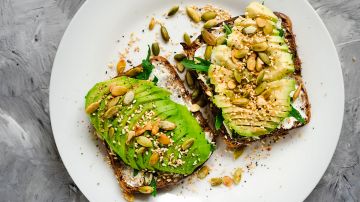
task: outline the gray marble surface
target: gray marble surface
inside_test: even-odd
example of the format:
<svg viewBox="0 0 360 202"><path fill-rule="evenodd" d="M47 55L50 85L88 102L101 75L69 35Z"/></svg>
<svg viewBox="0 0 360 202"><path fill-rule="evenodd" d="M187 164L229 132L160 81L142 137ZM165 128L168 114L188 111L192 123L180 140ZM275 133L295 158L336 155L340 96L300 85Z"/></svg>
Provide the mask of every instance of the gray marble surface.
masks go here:
<svg viewBox="0 0 360 202"><path fill-rule="evenodd" d="M84 0L0 0L0 201L87 201L78 189L69 176L61 161L53 139L49 116L48 102L49 84L52 65L59 42L69 22ZM345 84L346 99L345 104L345 114L341 136L336 152L331 163L322 179L306 201L360 201L360 166L359 162L360 148L360 91L360 0L310 0L310 2L325 23L334 41L341 60Z"/></svg>

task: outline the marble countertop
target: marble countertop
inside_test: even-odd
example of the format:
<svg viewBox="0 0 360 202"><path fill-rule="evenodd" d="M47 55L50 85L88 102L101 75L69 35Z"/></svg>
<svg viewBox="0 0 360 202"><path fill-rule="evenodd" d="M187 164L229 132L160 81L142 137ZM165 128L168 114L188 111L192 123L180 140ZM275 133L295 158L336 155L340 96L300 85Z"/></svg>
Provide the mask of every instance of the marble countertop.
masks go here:
<svg viewBox="0 0 360 202"><path fill-rule="evenodd" d="M0 197L0 201L87 201L81 192L72 181L61 161L52 134L49 116L49 102L48 98L51 69L58 45L65 30L72 17L85 0L0 0ZM345 114L341 136L337 148L330 165L321 180L306 201L360 201L360 166L359 162L360 148L360 89L360 0L310 0L311 4L324 21L334 41L341 61L345 84Z"/></svg>

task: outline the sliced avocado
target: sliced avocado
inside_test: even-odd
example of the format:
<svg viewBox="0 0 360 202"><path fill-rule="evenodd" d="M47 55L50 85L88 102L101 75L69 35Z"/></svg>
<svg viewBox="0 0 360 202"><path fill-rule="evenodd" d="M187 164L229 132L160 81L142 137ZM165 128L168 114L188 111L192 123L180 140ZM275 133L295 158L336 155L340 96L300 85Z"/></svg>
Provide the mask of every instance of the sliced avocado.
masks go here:
<svg viewBox="0 0 360 202"><path fill-rule="evenodd" d="M278 17L268 8L258 2L251 2L246 8L246 14L245 12L246 17L253 18L260 17L271 20L272 21L276 22L278 21Z"/></svg>

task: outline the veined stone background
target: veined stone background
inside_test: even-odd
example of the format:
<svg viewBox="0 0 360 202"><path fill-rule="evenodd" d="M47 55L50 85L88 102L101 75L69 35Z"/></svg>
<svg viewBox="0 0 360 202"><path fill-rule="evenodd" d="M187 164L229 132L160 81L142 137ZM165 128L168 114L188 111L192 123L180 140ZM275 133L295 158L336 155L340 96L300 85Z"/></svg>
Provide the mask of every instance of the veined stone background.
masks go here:
<svg viewBox="0 0 360 202"><path fill-rule="evenodd" d="M0 202L25 201L88 201L72 181L63 165L56 148L52 134L49 116L49 102L48 98L50 77L53 61L61 38L69 22L78 9L86 1L82 0L0 0ZM360 114L358 110L360 105L360 0L310 0L311 4L323 20L333 39L341 61L345 84L345 114L341 136L333 159L324 176L306 201L360 201L360 166L359 162L360 148Z"/></svg>

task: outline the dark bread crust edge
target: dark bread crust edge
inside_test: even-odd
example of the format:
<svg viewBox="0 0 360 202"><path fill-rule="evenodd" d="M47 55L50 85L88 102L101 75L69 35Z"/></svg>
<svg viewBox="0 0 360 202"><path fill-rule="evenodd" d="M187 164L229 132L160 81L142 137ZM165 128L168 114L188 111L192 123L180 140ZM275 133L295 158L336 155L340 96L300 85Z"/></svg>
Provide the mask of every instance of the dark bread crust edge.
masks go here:
<svg viewBox="0 0 360 202"><path fill-rule="evenodd" d="M294 59L295 72L294 73L296 81L298 85L302 84L302 95L304 96L304 100L306 100L305 106L307 118L305 124L301 124L300 122L296 122L295 126L289 129L278 129L270 134L261 136L257 139L253 138L239 137L235 137L231 138L230 133L229 135L224 126L222 126L218 132L223 139L228 148L233 149L239 149L254 142L260 141L270 137L274 138L287 135L290 130L301 127L305 125L310 121L311 115L311 105L310 105L307 92L301 76L301 61L298 54L295 36L292 29L292 22L288 16L280 12L274 12L274 14L282 20L282 26L285 30L285 38L291 52L292 52ZM188 45L181 43L183 47L185 52L190 59L194 56L195 52L204 42L200 35L192 44ZM203 91L207 91L208 89L207 85L200 80L199 81L202 87ZM237 17L235 17L225 21L228 24L232 25ZM220 110L215 106L213 106L213 112L215 116ZM221 26L222 24L221 22L216 26Z"/></svg>

